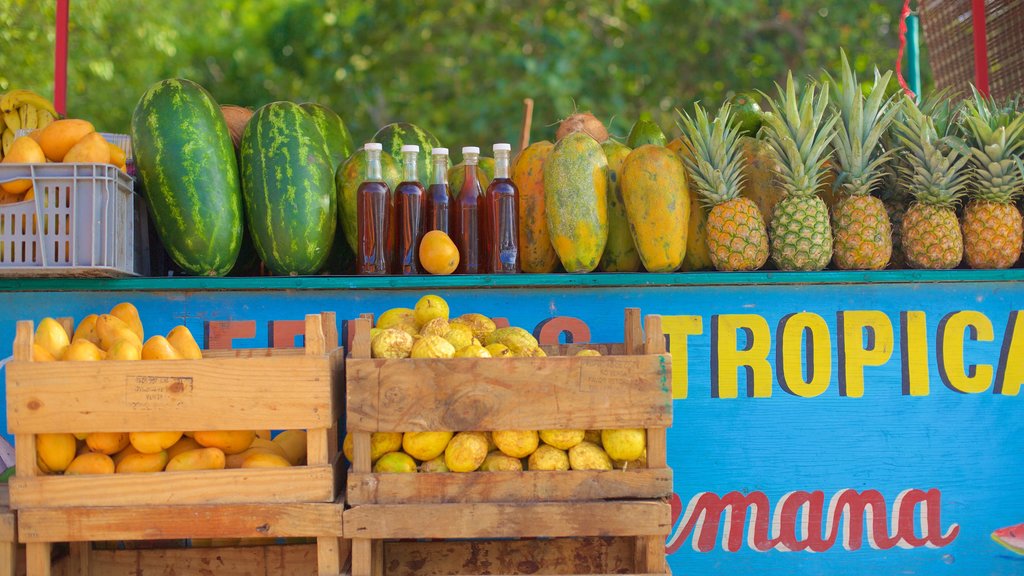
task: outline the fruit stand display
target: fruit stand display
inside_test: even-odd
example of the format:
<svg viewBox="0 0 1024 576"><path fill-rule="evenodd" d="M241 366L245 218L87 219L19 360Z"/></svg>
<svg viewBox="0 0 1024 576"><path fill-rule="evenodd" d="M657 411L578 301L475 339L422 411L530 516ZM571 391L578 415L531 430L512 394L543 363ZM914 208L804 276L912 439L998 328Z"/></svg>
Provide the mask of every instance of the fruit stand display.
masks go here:
<svg viewBox="0 0 1024 576"><path fill-rule="evenodd" d="M27 545L28 575L50 574L50 543L71 541L77 569L88 569L91 541L198 538L316 538L321 575L340 572L341 503L335 501L342 481L336 432L344 367L333 312L306 316L304 350L253 349L234 351L187 351L179 335L153 336L132 360L132 334L113 334L107 326L111 315L101 315L91 326L84 320L76 331L46 318L35 331L31 321L18 322L14 358L7 368L7 424L16 437L17 474L10 479L11 505L18 513L19 539ZM289 429L278 442L255 439L253 430ZM40 362L55 347L65 348L64 362ZM86 362L89 349L101 354L101 346L108 357L124 359ZM82 335L93 327L98 334L98 347ZM67 333L78 335L69 347ZM86 442L76 448L76 435Z"/></svg>

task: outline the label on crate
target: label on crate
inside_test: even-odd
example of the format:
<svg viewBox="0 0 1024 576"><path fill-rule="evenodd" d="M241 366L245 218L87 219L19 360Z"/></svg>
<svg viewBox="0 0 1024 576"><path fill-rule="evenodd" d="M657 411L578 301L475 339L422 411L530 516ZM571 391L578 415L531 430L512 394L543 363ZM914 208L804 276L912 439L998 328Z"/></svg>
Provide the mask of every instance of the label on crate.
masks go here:
<svg viewBox="0 0 1024 576"><path fill-rule="evenodd" d="M141 410L156 410L180 408L191 404L193 399L193 378L183 376L179 377L167 376L127 376L125 387L125 400L127 405L134 409Z"/></svg>

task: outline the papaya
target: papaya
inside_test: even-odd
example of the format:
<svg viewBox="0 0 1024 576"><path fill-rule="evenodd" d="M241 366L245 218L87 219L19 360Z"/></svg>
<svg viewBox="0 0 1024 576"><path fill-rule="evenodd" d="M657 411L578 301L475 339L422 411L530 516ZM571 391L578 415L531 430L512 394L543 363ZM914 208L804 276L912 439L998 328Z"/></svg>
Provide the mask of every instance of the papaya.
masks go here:
<svg viewBox="0 0 1024 576"><path fill-rule="evenodd" d="M601 145L608 160L608 180L607 193L608 215L608 240L600 262L600 270L608 272L637 272L641 264L630 229L620 185L620 179L622 163L632 150L628 147L613 140L608 140Z"/></svg>
<svg viewBox="0 0 1024 576"><path fill-rule="evenodd" d="M681 271L690 271L709 270L714 268L707 242L707 211L701 203L699 194L692 192L690 196L690 211L686 253L681 267ZM685 170L686 166L685 156L689 153L681 137L671 141L666 147L676 153L682 162ZM687 171L687 182L691 181L690 175Z"/></svg>
<svg viewBox="0 0 1024 576"><path fill-rule="evenodd" d="M651 145L644 145L630 152L623 163L621 174L621 186L632 233L641 261L648 272L673 272L681 266L686 250L690 205L690 198L683 166L677 155L666 147Z"/></svg>
<svg viewBox="0 0 1024 576"><path fill-rule="evenodd" d="M546 215L543 168L554 147L550 141L541 141L530 145L517 156L512 173L512 179L519 191L519 244L522 271L526 273L550 273L557 269L559 261L551 242Z"/></svg>
<svg viewBox="0 0 1024 576"><path fill-rule="evenodd" d="M776 204L783 198L782 187L773 185L773 176L777 171L777 166L772 156L769 145L764 141L749 137L741 137L739 141L746 161L744 165L744 177L741 187L741 195L754 201L757 205L767 228L770 224L770 220Z"/></svg>
<svg viewBox="0 0 1024 576"><path fill-rule="evenodd" d="M561 139L554 147L543 168L546 215L552 244L566 272L591 272L597 268L608 238L607 189L608 162L600 144L592 137L582 132L576 132Z"/></svg>

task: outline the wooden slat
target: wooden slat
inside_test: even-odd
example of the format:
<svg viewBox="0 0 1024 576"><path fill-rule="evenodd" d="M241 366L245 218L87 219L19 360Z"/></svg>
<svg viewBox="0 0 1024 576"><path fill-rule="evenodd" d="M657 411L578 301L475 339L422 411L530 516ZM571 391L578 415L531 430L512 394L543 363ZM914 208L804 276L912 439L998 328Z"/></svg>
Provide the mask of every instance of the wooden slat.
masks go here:
<svg viewBox="0 0 1024 576"><path fill-rule="evenodd" d="M47 508L67 506L107 506L221 504L256 502L274 503L297 502L334 502L334 469L330 466L306 466L285 468L243 469L103 475L16 477L9 479L12 508Z"/></svg>
<svg viewBox="0 0 1024 576"><path fill-rule="evenodd" d="M52 567L51 560L51 543L30 543L26 545L26 569L28 576L50 576Z"/></svg>
<svg viewBox="0 0 1024 576"><path fill-rule="evenodd" d="M624 346L625 353L629 355L637 355L642 353L643 336L642 331L640 310L637 308L625 308Z"/></svg>
<svg viewBox="0 0 1024 576"><path fill-rule="evenodd" d="M671 469L663 467L658 469L640 469L625 471L576 471L556 472L538 471L459 474L454 473L404 474L349 473L346 495L347 502L352 505L375 504L479 502L528 502L596 500L626 498L661 498L670 496L673 489Z"/></svg>
<svg viewBox="0 0 1024 576"><path fill-rule="evenodd" d="M9 542L17 542L17 525L15 516L8 508L0 509L0 543Z"/></svg>
<svg viewBox="0 0 1024 576"><path fill-rule="evenodd" d="M303 356L305 355L304 349L300 348L237 348L233 349L207 349L202 351L203 359L236 358L263 358L270 357L277 358Z"/></svg>
<svg viewBox="0 0 1024 576"><path fill-rule="evenodd" d="M631 427L665 427L671 424L671 400L670 393L671 356L637 356L464 359L349 359L347 363L347 425L349 430L390 431L545 429L556 423L563 428L597 429Z"/></svg>
<svg viewBox="0 0 1024 576"><path fill-rule="evenodd" d="M367 359L371 357L370 342L370 330L372 327L372 320L368 318L359 318L349 322L349 331L352 336L351 351L351 356L354 358Z"/></svg>
<svg viewBox="0 0 1024 576"><path fill-rule="evenodd" d="M90 576L90 561L91 543L85 542L71 542L69 546L69 552L68 565L70 574L76 574L82 576Z"/></svg>
<svg viewBox="0 0 1024 576"><path fill-rule="evenodd" d="M326 428L319 428L307 430L307 463L312 466L327 465L331 464L331 459L329 451L328 435L330 430Z"/></svg>
<svg viewBox="0 0 1024 576"><path fill-rule="evenodd" d="M345 535L351 538L491 538L648 535L667 535L671 528L669 504L659 501L609 501L599 502L509 504L432 504L410 505L364 505L351 508L345 512Z"/></svg>
<svg viewBox="0 0 1024 576"><path fill-rule="evenodd" d="M373 540L361 538L356 538L352 540L352 553L351 576L383 576L378 574L374 574L373 565L374 556L373 549Z"/></svg>
<svg viewBox="0 0 1024 576"><path fill-rule="evenodd" d="M342 536L343 503L262 504L182 506L29 508L19 512L20 536L22 542L72 542L106 540L166 540L184 538L257 538Z"/></svg>
<svg viewBox="0 0 1024 576"><path fill-rule="evenodd" d="M341 552L342 554L341 539L338 537L317 537L317 566L319 576L336 576L340 574L341 570Z"/></svg>
<svg viewBox="0 0 1024 576"><path fill-rule="evenodd" d="M320 316L316 314L310 314L305 317L304 351L306 356L323 356L327 351L324 331Z"/></svg>
<svg viewBox="0 0 1024 576"><path fill-rule="evenodd" d="M124 550L93 550L92 555L92 567L94 576L185 575L214 576L317 576L317 548L315 544L297 544L280 546L156 549Z"/></svg>
<svg viewBox="0 0 1024 576"><path fill-rule="evenodd" d="M34 433L84 431L125 432L141 430L153 431L286 428L328 428L337 418L331 402L330 360L325 357L294 356L278 358L219 359L156 361L55 362L43 363L12 361L7 367L8 427L14 433Z"/></svg>

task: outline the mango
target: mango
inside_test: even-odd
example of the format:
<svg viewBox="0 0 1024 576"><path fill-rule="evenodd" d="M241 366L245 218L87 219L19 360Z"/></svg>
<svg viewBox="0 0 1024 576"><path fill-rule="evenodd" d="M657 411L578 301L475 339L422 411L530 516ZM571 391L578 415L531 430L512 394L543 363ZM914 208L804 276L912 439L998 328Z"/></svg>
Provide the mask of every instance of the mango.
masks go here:
<svg viewBox="0 0 1024 576"><path fill-rule="evenodd" d="M241 468L246 459L250 456L257 453L270 454L280 456L287 461L287 458L283 456L279 453L263 446L256 447L251 447L244 451L236 454L226 455L226 468L233 469Z"/></svg>
<svg viewBox="0 0 1024 576"><path fill-rule="evenodd" d="M127 158L125 151L120 147L114 143L108 142L110 158L109 162L114 165L120 167L125 165Z"/></svg>
<svg viewBox="0 0 1024 576"><path fill-rule="evenodd" d="M157 335L148 339L145 343L142 349L142 360L173 360L182 359L182 357L174 347L163 336Z"/></svg>
<svg viewBox="0 0 1024 576"><path fill-rule="evenodd" d="M77 441L74 435L66 433L54 433L50 434L39 434L36 438L36 448L39 461L45 466L45 470L53 472L63 472L75 458L77 447Z"/></svg>
<svg viewBox="0 0 1024 576"><path fill-rule="evenodd" d="M169 459L172 459L179 454L186 451L203 448L203 446L196 442L194 438L183 435L176 443L167 449Z"/></svg>
<svg viewBox="0 0 1024 576"><path fill-rule="evenodd" d="M52 318L47 317L41 320L35 331L34 343L39 345L47 351L56 359L61 359L69 345L70 341L67 333L61 324Z"/></svg>
<svg viewBox="0 0 1024 576"><path fill-rule="evenodd" d="M110 311L110 315L117 317L127 324L136 335L141 343L145 340L144 331L137 308L132 304L128 302L123 302L114 306Z"/></svg>
<svg viewBox="0 0 1024 576"><path fill-rule="evenodd" d="M226 454L234 454L242 452L250 447L255 437L254 431L249 430L241 431L196 431L193 437L199 444L205 447L213 447L221 449Z"/></svg>
<svg viewBox="0 0 1024 576"><path fill-rule="evenodd" d="M114 433L100 432L90 434L86 437L85 441L91 451L101 453L107 455L113 455L123 451L130 443L128 433Z"/></svg>
<svg viewBox="0 0 1024 576"><path fill-rule="evenodd" d="M132 361L141 359L141 347L134 341L130 339L121 339L114 343L108 352L107 360L119 360Z"/></svg>
<svg viewBox="0 0 1024 576"><path fill-rule="evenodd" d="M257 439L264 439L268 441L272 440L273 434L272 436L271 430L267 429L268 430L256 430L255 433Z"/></svg>
<svg viewBox="0 0 1024 576"><path fill-rule="evenodd" d="M225 469L225 455L220 449L213 447L204 448L186 451L179 454L169 461L165 469L167 471L204 470Z"/></svg>
<svg viewBox="0 0 1024 576"><path fill-rule="evenodd" d="M110 162L110 150L106 139L99 133L94 132L85 136L75 144L66 154L62 160L65 163L101 163L105 164Z"/></svg>
<svg viewBox="0 0 1024 576"><path fill-rule="evenodd" d="M35 343L33 345L33 355L32 360L35 362L47 362L56 361L56 358L45 348L39 344Z"/></svg>
<svg viewBox="0 0 1024 576"><path fill-rule="evenodd" d="M169 343L179 354L183 359L202 359L202 353L192 334L188 328L184 326L178 326L171 330L168 334L166 338Z"/></svg>
<svg viewBox="0 0 1024 576"><path fill-rule="evenodd" d="M86 453L76 457L68 466L65 471L65 475L106 474L113 474L115 470L115 466L111 458L107 455L99 453Z"/></svg>
<svg viewBox="0 0 1024 576"><path fill-rule="evenodd" d="M121 461L129 456L136 454L142 454L130 444L123 449L123 450L112 456L114 462L116 467Z"/></svg>
<svg viewBox="0 0 1024 576"><path fill-rule="evenodd" d="M120 332L125 331L132 332L131 327L118 317L108 314L104 314L97 317L95 329L99 340L99 347L107 351L113 345L116 340L120 339Z"/></svg>
<svg viewBox="0 0 1024 576"><path fill-rule="evenodd" d="M281 444L276 443L271 440L266 438L262 438L257 435L252 442L250 449L255 448L260 448L279 455L288 459L288 454Z"/></svg>
<svg viewBox="0 0 1024 576"><path fill-rule="evenodd" d="M287 467L291 466L290 462L282 456L276 454L265 452L261 452L257 451L247 457L242 463L241 468L260 468Z"/></svg>
<svg viewBox="0 0 1024 576"><path fill-rule="evenodd" d="M291 464L296 466L305 461L307 454L307 435L305 430L285 430L277 435L272 441L276 443L286 452L287 458ZM399 448L401 444L400 435L399 433L398 446Z"/></svg>
<svg viewBox="0 0 1024 576"><path fill-rule="evenodd" d="M157 453L167 449L174 445L182 437L182 432L131 432L129 435L130 442L139 452L149 454Z"/></svg>
<svg viewBox="0 0 1024 576"><path fill-rule="evenodd" d="M65 351L61 360L68 361L99 361L105 358L106 354L103 351L90 341L84 339L73 342Z"/></svg>
<svg viewBox="0 0 1024 576"><path fill-rule="evenodd" d="M137 453L128 455L121 459L116 464L116 473L146 473L163 471L169 461L169 455L167 451L162 451L154 454L147 454Z"/></svg>
<svg viewBox="0 0 1024 576"><path fill-rule="evenodd" d="M31 138L24 136L15 139L11 145L1 163L44 163L46 158L39 144ZM0 184L0 189L9 194L21 194L32 188L32 181L28 179L19 179Z"/></svg>
<svg viewBox="0 0 1024 576"><path fill-rule="evenodd" d="M99 316L95 314L90 314L81 320L74 332L72 340L86 339L92 342L98 346L100 343L100 339L96 327Z"/></svg>
<svg viewBox="0 0 1024 576"><path fill-rule="evenodd" d="M65 119L55 121L43 129L38 136L38 143L48 159L54 162L62 161L72 147L88 134L96 132L94 126L88 121L77 119Z"/></svg>

